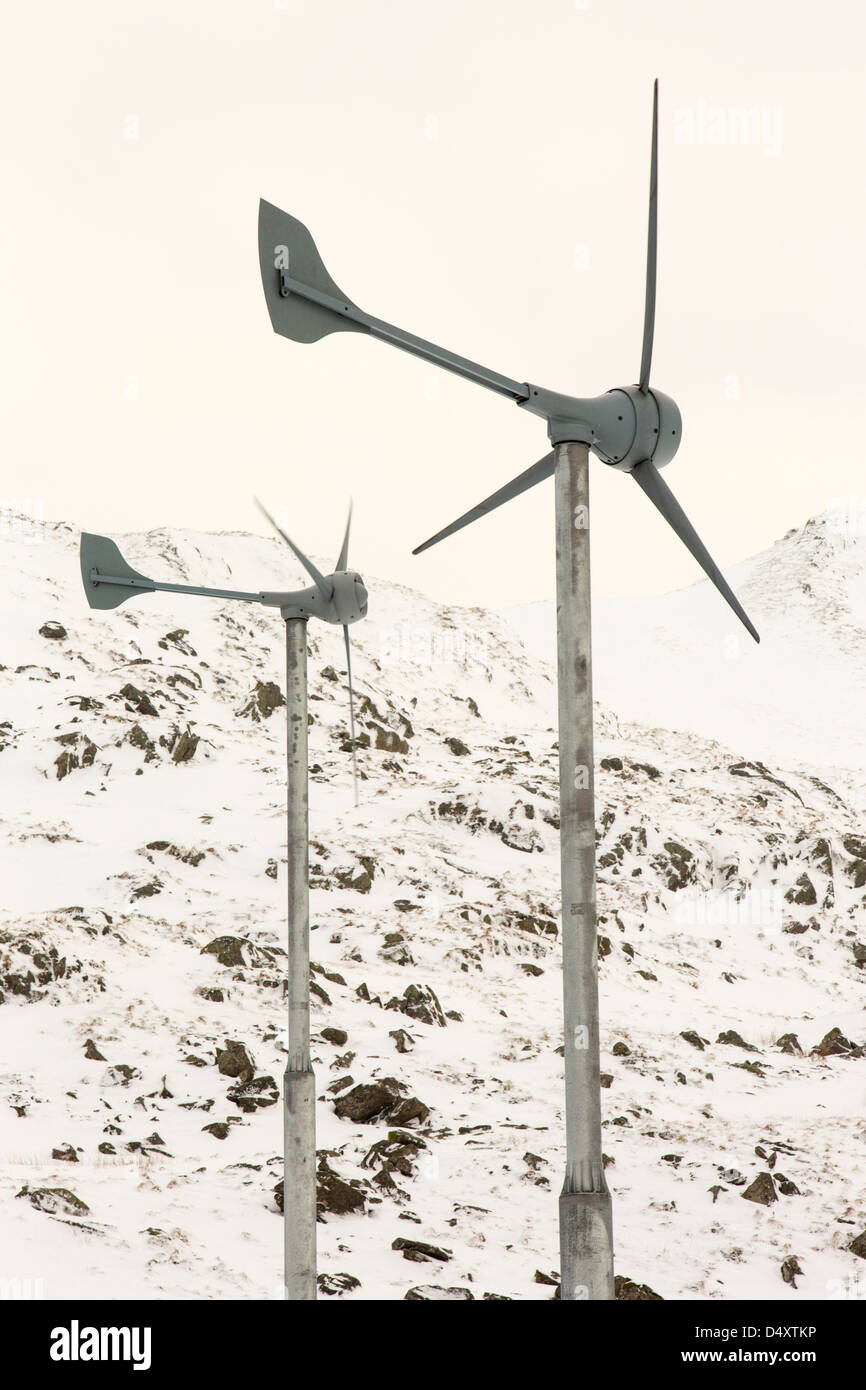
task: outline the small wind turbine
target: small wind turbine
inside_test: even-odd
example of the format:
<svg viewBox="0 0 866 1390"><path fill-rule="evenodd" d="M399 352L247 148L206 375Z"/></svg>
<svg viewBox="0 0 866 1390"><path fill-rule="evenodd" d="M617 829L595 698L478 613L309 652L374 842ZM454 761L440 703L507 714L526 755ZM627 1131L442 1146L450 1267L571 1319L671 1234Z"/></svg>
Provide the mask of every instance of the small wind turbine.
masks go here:
<svg viewBox="0 0 866 1390"><path fill-rule="evenodd" d="M758 634L659 472L674 457L681 440L681 416L675 401L650 385L656 296L658 89L656 80L653 101L647 266L642 350L638 382L591 398L571 396L512 379L369 315L347 298L328 274L306 226L265 201L260 202L259 255L266 300L274 331L298 342L311 342L337 330L366 333L500 394L546 421L552 452L416 549L420 552L549 477L555 477L562 909L566 1107L566 1174L560 1202L561 1299L613 1299L612 1215L602 1161L594 859L595 853L590 608L588 451L607 465L630 474L693 555L755 640Z"/></svg>
<svg viewBox="0 0 866 1390"><path fill-rule="evenodd" d="M324 576L258 502L259 507L314 581L312 587L296 592L243 592L153 581L128 566L115 543L106 537L82 533L80 549L82 579L90 608L110 609L139 594L160 591L258 603L280 609L286 633L288 964L288 1054L285 1074L284 1139L284 1204L285 1297L292 1301L316 1299L316 1197L315 1084L310 1052L309 927L307 621L312 617L343 627L346 648L355 805L358 801L349 626L367 615L368 594L360 574L347 568L352 506L334 573Z"/></svg>

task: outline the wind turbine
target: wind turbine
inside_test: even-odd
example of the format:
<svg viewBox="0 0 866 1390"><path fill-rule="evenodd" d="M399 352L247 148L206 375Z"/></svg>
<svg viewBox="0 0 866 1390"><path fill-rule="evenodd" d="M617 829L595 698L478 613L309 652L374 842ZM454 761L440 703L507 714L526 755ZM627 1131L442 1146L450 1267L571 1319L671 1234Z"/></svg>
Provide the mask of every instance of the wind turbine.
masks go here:
<svg viewBox="0 0 866 1390"><path fill-rule="evenodd" d="M325 577L258 502L257 504L313 580L312 587L292 592L245 592L153 581L129 567L113 540L83 532L80 546L81 574L88 602L93 609L110 609L139 594L158 591L249 602L278 608L285 622L286 642L288 959L288 1051L284 1082L284 1226L285 1298L296 1301L316 1299L316 1197L315 1084L310 1052L309 850L308 761L307 621L312 617L343 628L346 649L355 805L358 801L349 626L367 615L368 594L360 574L348 568L351 505L340 554L333 573Z"/></svg>
<svg viewBox="0 0 866 1390"><path fill-rule="evenodd" d="M560 1202L561 1297L565 1300L613 1299L612 1212L602 1161L594 856L595 842L589 547L589 451L609 466L630 475L684 543L755 640L759 635L659 472L675 455L681 440L681 414L673 399L650 385L656 298L658 136L658 81L653 94L647 265L642 349L638 382L589 398L568 395L509 378L369 315L347 298L328 274L306 226L264 200L259 207L259 256L266 300L274 331L298 342L311 342L337 330L366 333L491 390L545 420L553 451L418 547L414 554L424 550L551 476L555 477L563 974L566 1112L566 1171Z"/></svg>

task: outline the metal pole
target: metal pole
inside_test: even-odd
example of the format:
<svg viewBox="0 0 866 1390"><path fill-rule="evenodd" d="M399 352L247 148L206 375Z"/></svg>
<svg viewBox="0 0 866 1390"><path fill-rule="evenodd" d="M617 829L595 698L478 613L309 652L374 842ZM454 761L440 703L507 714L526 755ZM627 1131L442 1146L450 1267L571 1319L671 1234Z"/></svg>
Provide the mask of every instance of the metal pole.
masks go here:
<svg viewBox="0 0 866 1390"><path fill-rule="evenodd" d="M288 845L287 856L288 902L288 1059L285 1073L284 1160L285 1297L292 1301L316 1300L316 1196L315 1083L310 1054L310 988L308 865L308 751L306 619L286 618L287 792Z"/></svg>
<svg viewBox="0 0 866 1390"><path fill-rule="evenodd" d="M562 1300L609 1300L614 1298L611 1200L605 1179L601 1149L601 1127L595 874L594 764L591 641L588 445L569 441L555 446L555 475L562 934L566 1124L566 1174L559 1202Z"/></svg>

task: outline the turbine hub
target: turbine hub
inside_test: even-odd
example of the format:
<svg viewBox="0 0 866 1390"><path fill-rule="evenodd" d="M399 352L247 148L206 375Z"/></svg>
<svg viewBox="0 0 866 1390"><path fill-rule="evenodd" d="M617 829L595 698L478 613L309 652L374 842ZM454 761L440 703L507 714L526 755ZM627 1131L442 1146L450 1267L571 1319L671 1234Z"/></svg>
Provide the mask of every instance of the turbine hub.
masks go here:
<svg viewBox="0 0 866 1390"><path fill-rule="evenodd" d="M328 620L344 625L349 625L367 616L368 593L361 575L353 571L339 571L330 576L333 587L332 605L335 616Z"/></svg>
<svg viewBox="0 0 866 1390"><path fill-rule="evenodd" d="M681 438L681 418L679 410L672 398L654 389L642 392L638 386L615 388L595 398L577 398L529 385L527 398L518 403L525 409L547 420L548 434L552 443L583 442L607 465L629 472L639 463L649 459L660 469L674 457Z"/></svg>

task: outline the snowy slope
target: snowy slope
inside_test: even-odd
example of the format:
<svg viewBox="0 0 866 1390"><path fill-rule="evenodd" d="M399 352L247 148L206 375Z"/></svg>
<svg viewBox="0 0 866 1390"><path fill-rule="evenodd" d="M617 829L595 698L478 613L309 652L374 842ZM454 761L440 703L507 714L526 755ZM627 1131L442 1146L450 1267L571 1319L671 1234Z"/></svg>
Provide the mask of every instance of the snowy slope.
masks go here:
<svg viewBox="0 0 866 1390"><path fill-rule="evenodd" d="M789 765L818 767L844 777L847 768L866 769L866 721L863 717L863 692L866 688L866 513L853 508L831 510L789 533L767 551L726 571L727 578L761 634L760 646L754 643L708 580L668 595L596 601L593 615L594 679L597 698L627 718L716 737L745 756L774 757ZM555 608L551 601L509 610L508 616L530 649L548 660L555 660Z"/></svg>
<svg viewBox="0 0 866 1390"><path fill-rule="evenodd" d="M228 1040L245 1044L257 1076L280 1079L284 1063L284 724L268 683L283 686L280 618L259 608L155 595L101 615L84 606L73 528L45 525L34 544L8 536L0 543L5 612L0 659L0 875L4 887L0 934L0 1279L41 1279L45 1297L279 1297L282 1233L273 1190L280 1175L281 1111L267 1082L247 1090L215 1065ZM354 628L362 804L353 808L344 658L339 630L311 628L311 898L318 1139L326 1207L319 1229L321 1272L359 1280L342 1297L396 1300L425 1285L521 1299L550 1298L554 1288L534 1278L557 1268L556 1198L563 1168L556 774L553 674L495 613L450 608L370 577L370 619ZM845 1247L864 1229L866 1057L809 1053L832 1028L862 1043L866 829L859 786L754 744L749 757L698 735L636 725L597 708L599 887L605 1141L615 1205L616 1269L669 1298L824 1298L862 1288L862 1261ZM256 589L299 581L291 556L260 537L162 532L121 539L129 562L155 577ZM337 1112L357 1085L385 1080L394 1102L366 1124ZM760 1172L773 1170L777 1200L767 1208L741 1197ZM409 1261L391 1244L400 1238L428 1243L451 1258ZM742 595L761 599L766 562L758 558ZM781 1263L795 1254L804 1272L796 1289L782 1281ZM715 1040L732 1029L758 1052ZM802 1054L775 1044L796 1033Z"/></svg>

